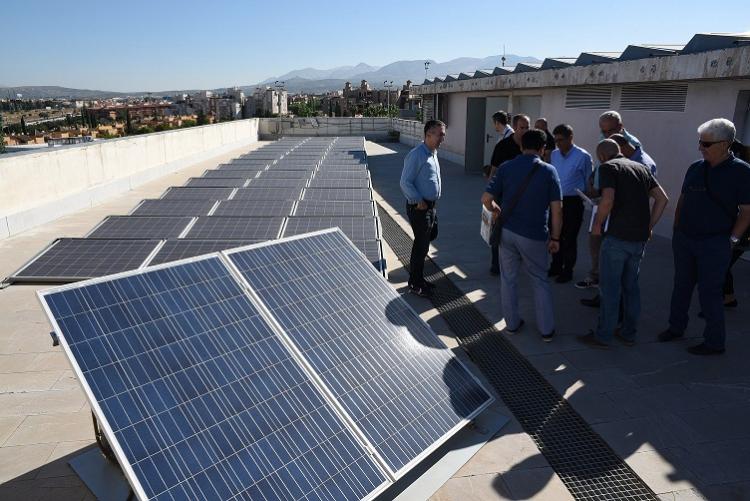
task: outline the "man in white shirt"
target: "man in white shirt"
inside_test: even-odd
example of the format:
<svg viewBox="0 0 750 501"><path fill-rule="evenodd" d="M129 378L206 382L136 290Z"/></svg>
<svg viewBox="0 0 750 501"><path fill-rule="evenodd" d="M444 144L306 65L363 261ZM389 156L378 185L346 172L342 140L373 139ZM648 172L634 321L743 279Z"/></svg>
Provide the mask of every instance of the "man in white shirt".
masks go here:
<svg viewBox="0 0 750 501"><path fill-rule="evenodd" d="M508 137L514 133L514 129L508 125L509 119L509 114L501 109L493 114L492 118L495 129L498 134L497 143Z"/></svg>

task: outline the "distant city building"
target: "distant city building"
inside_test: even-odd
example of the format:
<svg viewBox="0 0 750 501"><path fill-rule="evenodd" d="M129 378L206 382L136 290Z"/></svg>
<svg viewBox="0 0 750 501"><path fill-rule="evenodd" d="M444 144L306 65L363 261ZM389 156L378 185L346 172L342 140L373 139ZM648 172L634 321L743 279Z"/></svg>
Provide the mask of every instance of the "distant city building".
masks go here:
<svg viewBox="0 0 750 501"><path fill-rule="evenodd" d="M246 100L245 110L245 115L249 117L257 116L288 115L288 95L287 90L268 87L260 87L256 88L251 97Z"/></svg>

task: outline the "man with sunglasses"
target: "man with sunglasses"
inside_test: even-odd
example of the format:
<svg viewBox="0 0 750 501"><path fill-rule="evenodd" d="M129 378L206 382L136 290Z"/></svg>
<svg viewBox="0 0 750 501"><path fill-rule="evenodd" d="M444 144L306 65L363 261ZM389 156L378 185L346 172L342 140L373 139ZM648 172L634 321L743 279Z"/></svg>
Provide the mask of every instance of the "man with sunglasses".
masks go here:
<svg viewBox="0 0 750 501"><path fill-rule="evenodd" d="M689 308L693 291L697 284L700 303L706 323L703 334L704 342L688 348L689 352L696 355L722 354L725 350L725 323L722 299L722 288L733 248L750 225L750 165L736 158L729 150L736 133L734 125L728 120L720 118L703 123L698 129L699 138L698 147L703 159L692 164L687 170L675 213L675 224L672 242L675 270L668 329L658 335L659 341L666 342L681 338L687 328Z"/></svg>

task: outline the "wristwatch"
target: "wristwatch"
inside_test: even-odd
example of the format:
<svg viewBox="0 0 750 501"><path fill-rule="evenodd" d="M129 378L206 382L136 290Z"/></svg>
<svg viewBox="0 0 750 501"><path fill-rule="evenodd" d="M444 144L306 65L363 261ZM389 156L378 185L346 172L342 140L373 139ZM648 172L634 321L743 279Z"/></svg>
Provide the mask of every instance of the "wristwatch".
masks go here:
<svg viewBox="0 0 750 501"><path fill-rule="evenodd" d="M731 235L730 238L729 238L732 245L736 245L739 243L740 239L737 237L733 235Z"/></svg>

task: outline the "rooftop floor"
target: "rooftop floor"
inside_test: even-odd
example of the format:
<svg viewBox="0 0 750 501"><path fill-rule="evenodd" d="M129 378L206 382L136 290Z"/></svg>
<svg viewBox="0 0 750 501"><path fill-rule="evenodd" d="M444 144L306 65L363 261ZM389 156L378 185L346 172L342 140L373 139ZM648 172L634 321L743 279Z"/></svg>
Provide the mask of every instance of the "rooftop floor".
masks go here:
<svg viewBox="0 0 750 501"><path fill-rule="evenodd" d="M553 343L544 344L531 327L511 341L632 468L665 500L716 499L750 499L750 364L746 363L750 352L750 289L742 287L750 281L750 263L740 261L735 268L740 308L727 313L728 351L724 356L705 359L689 356L683 349L699 337L702 322L692 321L686 341L663 345L655 342L655 334L665 326L673 270L669 241L657 238L649 245L641 274L643 310L639 343L631 348L616 346L607 352L590 350L575 342L574 336L596 326L596 311L579 306L577 299L591 295L567 285L554 285L558 334ZM51 347L50 328L34 293L40 286L14 285L0 292L0 499L91 499L91 495L67 464L68 459L93 444L91 418L85 398L60 348ZM478 235L479 198L484 185L482 178L463 175L463 167L442 161L444 196L440 203L440 235L431 255L498 329L504 329L499 299L499 279L488 274L488 251ZM563 484L517 421L513 419L434 495L435 500L499 499L571 499ZM186 179L248 150L244 148L167 176L97 206L0 242L0 275L7 276L57 236L82 236L106 215L127 213L140 199L158 197L166 187L183 184ZM407 148L398 144L381 145L367 143L373 185L382 202L405 228L403 200L397 183ZM405 296L450 346L457 346L449 329L429 302L409 295ZM392 285L404 291L407 275L393 254L385 249ZM525 318L533 318L530 288L522 281L521 304ZM588 268L586 237L581 234L578 278ZM511 416L501 403L496 409Z"/></svg>

